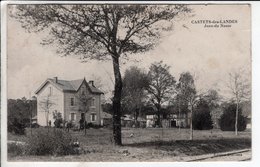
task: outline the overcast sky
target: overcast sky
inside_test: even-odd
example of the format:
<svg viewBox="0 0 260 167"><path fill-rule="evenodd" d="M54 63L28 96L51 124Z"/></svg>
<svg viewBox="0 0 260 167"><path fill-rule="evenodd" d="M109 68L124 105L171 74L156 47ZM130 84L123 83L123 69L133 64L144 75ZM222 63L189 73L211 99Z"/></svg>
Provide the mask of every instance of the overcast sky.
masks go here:
<svg viewBox="0 0 260 167"><path fill-rule="evenodd" d="M162 60L166 63L171 66L171 72L177 81L181 72L190 71L193 75L195 72L197 78L196 83L198 89L206 90L211 88L220 89L222 93L225 92L224 86L227 80L228 72L241 67L246 68L249 72L251 68L250 43L250 8L246 5L239 5L235 6L227 5L198 5L194 6L190 6L194 11L195 16L180 21L176 21L174 25L174 30L170 32L163 38L161 43L153 50L143 54L132 56L132 60L138 60L138 62L134 61L123 61L121 65L121 72L124 74L125 69L132 65L136 65L145 68L147 71L151 63ZM8 87L7 98L14 98L29 97L29 94L34 95L35 90L48 78L57 76L61 79L70 80L79 79L84 77L88 80L93 79L93 76L100 77L104 86L105 90L113 90L113 72L111 61L106 62L90 61L86 63L81 63L79 59L73 57L62 57L56 54L55 49L50 46L42 46L40 43L44 33L35 34L26 32L17 21L8 17L7 56L7 85ZM191 20L205 20L203 19L214 20L237 20L237 22L228 28L204 28L204 24L192 24Z"/></svg>

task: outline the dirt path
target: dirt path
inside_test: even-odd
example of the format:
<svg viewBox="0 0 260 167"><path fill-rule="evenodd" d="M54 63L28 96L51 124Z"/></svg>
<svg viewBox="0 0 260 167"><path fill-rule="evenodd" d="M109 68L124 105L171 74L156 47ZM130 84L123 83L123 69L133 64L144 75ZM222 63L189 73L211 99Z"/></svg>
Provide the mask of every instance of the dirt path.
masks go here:
<svg viewBox="0 0 260 167"><path fill-rule="evenodd" d="M239 150L231 152L222 153L213 155L212 154L208 155L203 155L202 157L198 157L188 161L191 161L189 162L196 161L201 161L199 162L208 161L247 161L251 160L252 153L251 149L245 149L243 150Z"/></svg>

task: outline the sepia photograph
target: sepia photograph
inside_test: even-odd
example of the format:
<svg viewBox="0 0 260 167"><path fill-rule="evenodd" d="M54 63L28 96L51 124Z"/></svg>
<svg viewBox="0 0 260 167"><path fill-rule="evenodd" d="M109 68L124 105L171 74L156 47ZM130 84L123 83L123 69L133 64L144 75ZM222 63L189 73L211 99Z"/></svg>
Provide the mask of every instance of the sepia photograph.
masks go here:
<svg viewBox="0 0 260 167"><path fill-rule="evenodd" d="M6 119L6 135L6 141L2 141L7 145L7 162L203 162L252 161L252 91L251 4L191 4L103 3L92 4L88 3L29 3L23 4L13 3L6 6L6 56L4 60L6 64Z"/></svg>

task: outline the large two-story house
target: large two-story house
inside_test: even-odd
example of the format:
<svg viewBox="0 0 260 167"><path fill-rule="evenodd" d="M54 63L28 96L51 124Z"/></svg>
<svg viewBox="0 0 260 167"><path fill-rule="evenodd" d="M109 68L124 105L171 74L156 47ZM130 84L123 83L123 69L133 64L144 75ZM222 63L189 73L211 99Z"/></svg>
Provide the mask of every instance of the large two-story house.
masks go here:
<svg viewBox="0 0 260 167"><path fill-rule="evenodd" d="M65 80L61 80L56 77L52 78L49 78L39 87L35 93L37 96L37 121L39 125L44 126L49 125L54 126L54 113L59 113L64 121L69 121L75 124L79 124L80 119L86 119L87 123L91 123L99 125L101 124L101 116L102 112L101 105L101 96L103 92L96 88L93 81L88 82L84 79L74 80L69 81Z"/></svg>

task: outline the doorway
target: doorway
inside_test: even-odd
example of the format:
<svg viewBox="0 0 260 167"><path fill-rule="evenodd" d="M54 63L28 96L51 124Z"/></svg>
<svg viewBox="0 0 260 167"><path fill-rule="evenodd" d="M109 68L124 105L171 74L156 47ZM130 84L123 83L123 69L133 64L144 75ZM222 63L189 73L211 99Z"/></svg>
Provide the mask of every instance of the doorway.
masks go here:
<svg viewBox="0 0 260 167"><path fill-rule="evenodd" d="M176 124L176 120L172 120L171 123L171 127L177 127Z"/></svg>

